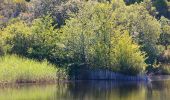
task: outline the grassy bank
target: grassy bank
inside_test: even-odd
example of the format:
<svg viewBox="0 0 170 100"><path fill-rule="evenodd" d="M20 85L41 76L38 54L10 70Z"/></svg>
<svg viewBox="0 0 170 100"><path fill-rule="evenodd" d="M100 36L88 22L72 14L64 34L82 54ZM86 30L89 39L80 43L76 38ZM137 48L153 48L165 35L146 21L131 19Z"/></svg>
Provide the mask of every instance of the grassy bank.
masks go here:
<svg viewBox="0 0 170 100"><path fill-rule="evenodd" d="M22 83L43 82L50 82L55 81L60 77L61 77L60 73L61 71L60 69L53 65L48 63L47 61L38 62L38 61L28 59L19 57L15 55L10 56L8 55L1 58L0 59L0 82L3 83Z"/></svg>

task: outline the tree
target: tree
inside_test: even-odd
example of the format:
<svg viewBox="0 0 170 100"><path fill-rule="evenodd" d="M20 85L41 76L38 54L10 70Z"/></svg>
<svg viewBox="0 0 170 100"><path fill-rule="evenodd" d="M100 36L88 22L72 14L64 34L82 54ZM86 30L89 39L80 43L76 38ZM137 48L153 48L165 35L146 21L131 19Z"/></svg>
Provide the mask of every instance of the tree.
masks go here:
<svg viewBox="0 0 170 100"><path fill-rule="evenodd" d="M35 19L34 19L30 27L25 21L19 20L17 19L13 21L6 27L2 29L1 34L2 37L0 39L2 39L5 43L5 47L4 47L7 51L7 53L12 53L20 55L27 57L36 59L41 60L46 59L56 64L61 64L62 62L63 56L64 46L60 40L63 37L57 29L55 29L55 25L53 25L53 20L49 15L41 18Z"/></svg>
<svg viewBox="0 0 170 100"><path fill-rule="evenodd" d="M162 17L161 17L160 21L161 25L162 33L160 34L159 43L165 47L165 51L166 50L168 49L168 45L170 45L170 20L166 19L168 18Z"/></svg>
<svg viewBox="0 0 170 100"><path fill-rule="evenodd" d="M78 6L80 2L76 1L62 0L32 0L28 3L32 6L29 6L30 10L28 10L29 13L33 13L34 16L32 17L36 18L44 16L48 16L46 15L50 14L56 23L59 28L60 26L65 24L65 20L69 18L69 14L73 12L77 12L78 10Z"/></svg>
<svg viewBox="0 0 170 100"><path fill-rule="evenodd" d="M151 64L155 61L157 54L158 50L157 48L157 44L156 44L159 37L161 31L161 27L159 22L152 16L149 13L143 4L133 4L135 5L125 6L121 6L115 10L114 15L115 13L115 21L116 25L114 26L122 30L128 30L131 35L136 42L137 43L140 45L141 45L141 50L145 51L147 54L148 58L146 61Z"/></svg>
<svg viewBox="0 0 170 100"><path fill-rule="evenodd" d="M63 29L63 33L66 34L67 39L65 40L69 40L66 43L70 55L77 63L81 63L90 64L90 65L96 67L94 66L108 67L109 57L110 38L111 28L112 30L111 24L112 8L110 4L99 3L95 2L87 2L89 3L83 5L78 14L76 14L69 20L67 22Z"/></svg>
<svg viewBox="0 0 170 100"><path fill-rule="evenodd" d="M153 6L155 6L157 11L159 12L158 16L156 17L161 18L159 17L163 16L167 18L170 18L169 10L168 5L169 7L168 2L167 0L154 0L153 2Z"/></svg>
<svg viewBox="0 0 170 100"><path fill-rule="evenodd" d="M43 16L45 17L39 18L34 20L30 29L31 30L30 41L30 45L28 49L28 57L35 58L39 60L47 59L48 60L52 62L52 63L59 64L64 63L62 62L63 56L64 46L60 40L61 40L62 36L59 31L58 29L55 29L55 25L53 25L54 22L51 16L49 15L47 16Z"/></svg>
<svg viewBox="0 0 170 100"><path fill-rule="evenodd" d="M89 67L95 68L106 68L115 71L121 72L121 73L134 75L138 74L144 70L145 68L145 61L144 63L145 58L143 53L139 50L139 46L136 44L132 42L132 39L130 35L119 27L116 27L117 25L114 12L113 5L111 4L89 2L86 4L84 4L83 8L79 9L79 13L75 15L71 19L67 20L66 24L63 28L63 32L66 37L65 41L66 39L65 45L68 51L69 56L72 58L73 63L84 64L88 64ZM113 2L115 6L119 6L122 5L117 2Z"/></svg>
<svg viewBox="0 0 170 100"><path fill-rule="evenodd" d="M114 63L112 67L114 67L111 69L117 70L119 72L126 74L132 75L136 75L140 73L144 72L145 68L146 68L145 59L145 53L140 51L140 46L138 44L134 43L132 38L128 33L127 31L124 31L123 34L118 31L115 34L114 38L112 40L112 45L114 45L113 49L112 50L112 58L113 62L111 63Z"/></svg>
<svg viewBox="0 0 170 100"><path fill-rule="evenodd" d="M23 0L1 0L0 3L0 15L4 17L4 19L8 20L14 18L18 17L20 14L21 13L26 11L27 9L26 2Z"/></svg>
<svg viewBox="0 0 170 100"><path fill-rule="evenodd" d="M4 44L5 51L7 51L7 53L13 53L21 55L25 55L27 54L27 50L29 46L29 36L31 33L28 25L23 21L16 19L12 19L14 20L10 22L7 26L8 27L3 28L1 32L1 39L3 40Z"/></svg>

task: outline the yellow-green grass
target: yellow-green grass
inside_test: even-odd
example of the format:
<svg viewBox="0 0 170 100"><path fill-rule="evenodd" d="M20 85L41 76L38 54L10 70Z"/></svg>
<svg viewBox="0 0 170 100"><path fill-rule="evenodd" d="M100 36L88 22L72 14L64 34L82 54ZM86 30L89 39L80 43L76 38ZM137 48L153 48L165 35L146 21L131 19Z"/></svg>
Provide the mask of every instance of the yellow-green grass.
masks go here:
<svg viewBox="0 0 170 100"><path fill-rule="evenodd" d="M58 70L54 65L50 64L46 61L39 62L34 60L32 60L25 58L20 57L16 55L7 55L5 56L0 58L0 82L3 83L19 83L36 82L51 82L56 80L56 72L58 72Z"/></svg>

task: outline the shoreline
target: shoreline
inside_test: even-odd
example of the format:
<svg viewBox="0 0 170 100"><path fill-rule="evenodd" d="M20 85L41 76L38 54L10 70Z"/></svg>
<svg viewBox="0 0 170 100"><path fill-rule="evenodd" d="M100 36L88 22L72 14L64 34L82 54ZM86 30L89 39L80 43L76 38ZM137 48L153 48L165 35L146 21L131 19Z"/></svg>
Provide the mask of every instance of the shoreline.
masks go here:
<svg viewBox="0 0 170 100"><path fill-rule="evenodd" d="M15 86L24 84L31 85L43 85L56 84L62 82L67 82L65 83L70 82L89 81L106 81L121 82L125 82L123 81L130 82L144 82L159 81L166 80L170 80L170 75L155 75L151 76L142 76L148 79L146 80L130 80L126 77L130 77L128 76L127 76L123 79L125 80L120 79L114 80L116 79L80 79L82 80L78 79L79 80L75 79L67 79L59 80L43 81L32 81L16 82L0 82L0 87L9 86ZM131 76L134 77L138 78L138 76ZM141 79L141 76L140 77Z"/></svg>
<svg viewBox="0 0 170 100"><path fill-rule="evenodd" d="M124 76L124 78L121 77L123 76L118 76L120 77L114 77L114 79L100 79L102 78L96 79L73 79L75 78L67 79L58 79L54 80L42 81L26 81L12 82L0 82L0 87L3 86L10 86L15 85L30 84L36 84L40 85L51 84L56 84L60 82L71 82L86 81L109 81L122 82L126 81L127 82L148 82L149 80L150 79L146 76Z"/></svg>

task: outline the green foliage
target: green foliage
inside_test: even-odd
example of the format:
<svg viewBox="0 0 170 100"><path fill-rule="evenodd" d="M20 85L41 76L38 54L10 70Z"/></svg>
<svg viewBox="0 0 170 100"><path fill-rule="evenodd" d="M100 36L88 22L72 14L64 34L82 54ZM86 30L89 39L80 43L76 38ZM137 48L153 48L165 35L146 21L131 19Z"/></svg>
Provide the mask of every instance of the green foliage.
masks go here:
<svg viewBox="0 0 170 100"><path fill-rule="evenodd" d="M4 22L8 22L9 20L10 19L18 17L21 13L23 13L27 11L27 6L25 1L23 0L1 0L0 3L0 15L3 16L2 20L0 20L0 21Z"/></svg>
<svg viewBox="0 0 170 100"><path fill-rule="evenodd" d="M126 74L135 75L141 73L145 70L146 66L145 61L145 54L140 51L140 47L135 43L133 42L131 37L130 37L128 33L124 32L126 33L122 34L119 33L115 35L114 39L112 39L112 45L115 45L112 50L113 54L112 56L113 62L112 62L114 66L113 65L113 69L117 70L119 72Z"/></svg>
<svg viewBox="0 0 170 100"><path fill-rule="evenodd" d="M4 42L3 38L0 38L0 56L5 54L4 46ZM3 30L0 30L0 34L1 32ZM0 35L2 37L3 37L1 33Z"/></svg>
<svg viewBox="0 0 170 100"><path fill-rule="evenodd" d="M104 4L100 4L89 2L88 4L84 4L84 6L79 12L79 13L74 15L74 17L67 21L66 25L63 28L63 32L65 35L67 41L65 43L67 44L65 44L68 51L68 55L72 60L74 63L84 63L89 64L95 67L95 66L102 67L107 67L108 65L109 56L108 53L109 53L110 39L109 39L111 31L111 25L110 21L112 14L112 10L111 5Z"/></svg>
<svg viewBox="0 0 170 100"><path fill-rule="evenodd" d="M28 56L32 58L36 58L40 60L44 59L53 60L58 59L56 58L60 57L58 56L63 54L60 52L59 51L64 48L64 45L60 44L59 41L60 43L60 38L58 30L55 29L55 26L51 25L53 24L53 21L51 17L49 16L47 16L42 18L36 19L35 19L33 23L31 28L29 29L31 30L30 41L29 40L30 45L28 49ZM57 64L57 61L56 62Z"/></svg>
<svg viewBox="0 0 170 100"><path fill-rule="evenodd" d="M10 24L5 28L1 31L1 36L2 36L1 38L5 44L3 45L5 45L4 48L7 52L12 53L14 53L22 55L27 55L27 51L29 44L29 36L31 32L30 31L29 27L25 22L21 21L16 20L18 21L16 23L14 20L14 22Z"/></svg>
<svg viewBox="0 0 170 100"><path fill-rule="evenodd" d="M3 56L5 57L0 58L0 82L7 82L11 83L20 82L39 82L50 81L54 81L58 78L56 78L56 73L58 69L56 69L54 65L48 63L47 61L39 62L36 61L23 58L21 58L15 55L9 56L10 55Z"/></svg>
<svg viewBox="0 0 170 100"><path fill-rule="evenodd" d="M149 13L151 15L155 17L159 14L158 13L155 6L153 6L152 0L143 0L145 1L141 3L142 7L143 5Z"/></svg>
<svg viewBox="0 0 170 100"><path fill-rule="evenodd" d="M157 44L156 44L159 37L161 31L161 27L159 22L153 17L151 16L143 4L136 4L134 5L126 6L122 6L116 9L115 13L114 11L115 17L115 21L116 25L115 26L119 29L124 30L128 30L129 32L132 36L135 41L142 46L141 49L142 50L146 52L148 57L147 62L148 63L152 64L154 61L157 55L158 50L157 49Z"/></svg>
<svg viewBox="0 0 170 100"><path fill-rule="evenodd" d="M154 0L153 3L153 7L154 5L159 13L158 16L159 19L162 15L163 16L169 18L170 18L170 16L168 6L168 1L166 0Z"/></svg>
<svg viewBox="0 0 170 100"><path fill-rule="evenodd" d="M140 52L139 47L137 44L133 43L131 38L127 33L121 32L120 28L114 28L116 19L115 21L114 11L111 4L97 4L89 2L89 4L85 4L78 14L74 17L67 21L66 25L63 28L63 32L65 35L67 40L65 45L68 50L68 53L74 64L75 63L79 63L79 64L83 63L88 65L91 67L103 68L107 68L127 74L135 75L138 74L144 70L146 66L144 61L145 59L144 55ZM115 1L115 5L117 5L116 3ZM118 36L115 34L119 34ZM125 41L129 40L129 42ZM123 35L120 34L122 33Z"/></svg>
<svg viewBox="0 0 170 100"><path fill-rule="evenodd" d="M40 60L46 59L51 62L60 66L65 66L74 65L79 66L83 65L96 68L107 68L121 73L135 75L143 72L146 66L145 62L152 65L155 61L158 55L162 45L167 48L169 44L169 29L169 20L162 17L160 21L155 18L157 15L158 6L156 5L157 1L154 2L149 0L126 0L127 6L123 0L109 0L79 1L57 0L32 0L28 2L21 0L15 0L15 4L14 8L17 6L20 7L17 9L10 8L9 13L5 14L4 9L0 10L0 18L7 18L7 22L11 17L13 11L18 12L16 16L17 18L1 26L2 30L0 32L0 54L12 53L20 55L25 57L32 58ZM7 7L12 2L9 2L4 6ZM26 16L25 21L20 19L25 19L21 16ZM0 2L0 6L4 4L4 2ZM56 22L58 23L56 26Z"/></svg>
<svg viewBox="0 0 170 100"><path fill-rule="evenodd" d="M52 14L51 15L56 23L57 23L58 27L60 27L60 26L65 24L65 20L69 18L69 14L72 12L77 12L78 10L78 6L80 2L79 2L76 0L72 1L68 0L31 0L29 3L33 6L28 7L32 10L28 10L28 12L34 14L34 18L37 18L48 15L48 14Z"/></svg>
<svg viewBox="0 0 170 100"><path fill-rule="evenodd" d="M7 52L8 53L12 53L28 57L33 58L40 60L47 59L52 62L55 63L61 63L60 60L63 59L63 52L64 46L61 42L60 44L60 37L59 32L56 28L55 30L55 24L53 27L53 21L51 17L49 16L47 16L42 18L36 19L34 20L31 26L30 26L23 21L21 21L15 22L15 21L2 30L1 33L2 37L1 38L5 44L4 43L5 47L4 48Z"/></svg>
<svg viewBox="0 0 170 100"><path fill-rule="evenodd" d="M168 49L168 45L170 45L170 20L166 19L165 17L161 17L160 21L162 30L162 33L160 34L159 43L165 47L165 51L166 50Z"/></svg>

